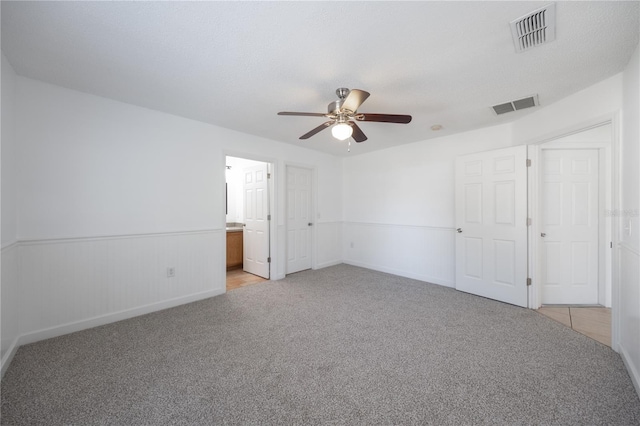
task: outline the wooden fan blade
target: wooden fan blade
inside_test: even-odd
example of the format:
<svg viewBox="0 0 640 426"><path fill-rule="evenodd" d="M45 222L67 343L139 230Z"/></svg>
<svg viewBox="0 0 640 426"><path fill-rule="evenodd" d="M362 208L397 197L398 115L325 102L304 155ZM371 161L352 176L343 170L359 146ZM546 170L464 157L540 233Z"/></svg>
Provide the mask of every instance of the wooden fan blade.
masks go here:
<svg viewBox="0 0 640 426"><path fill-rule="evenodd" d="M355 141L359 143L367 140L367 138L360 128L355 122L349 120L348 124L352 127L353 131L352 136Z"/></svg>
<svg viewBox="0 0 640 426"><path fill-rule="evenodd" d="M277 115L290 116L305 116L324 117L328 115L325 113L318 113L298 112L278 112Z"/></svg>
<svg viewBox="0 0 640 426"><path fill-rule="evenodd" d="M324 123L305 134L300 137L299 139L307 139L333 124L335 122L331 121L329 121Z"/></svg>
<svg viewBox="0 0 640 426"><path fill-rule="evenodd" d="M386 114L382 114L365 113L359 114L353 117L359 121L384 122L395 123L406 124L412 121L412 116L408 115Z"/></svg>
<svg viewBox="0 0 640 426"><path fill-rule="evenodd" d="M342 109L348 110L355 113L360 106L371 94L362 90L356 89L352 89L347 96L343 104L342 105Z"/></svg>

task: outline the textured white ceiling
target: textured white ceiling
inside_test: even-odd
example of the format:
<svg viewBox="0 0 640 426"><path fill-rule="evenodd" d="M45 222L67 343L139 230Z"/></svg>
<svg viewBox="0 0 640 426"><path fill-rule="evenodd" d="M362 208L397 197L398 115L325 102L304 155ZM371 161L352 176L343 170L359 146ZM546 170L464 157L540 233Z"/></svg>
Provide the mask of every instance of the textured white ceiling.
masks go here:
<svg viewBox="0 0 640 426"><path fill-rule="evenodd" d="M347 155L345 142L336 142L327 129L305 142L297 138L323 122L323 118L276 116L277 111L325 112L338 87L360 88L372 94L360 108L361 112L412 114L411 124L360 123L369 140L352 146L351 155L510 121L532 111L526 110L496 117L490 106L538 93L541 108L623 70L638 42L640 25L639 2L558 2L556 41L522 53L515 53L509 22L549 2L118 2L2 2L2 50L18 74L89 93L198 120L239 131L339 155ZM445 127L439 133L429 130L436 123Z"/></svg>

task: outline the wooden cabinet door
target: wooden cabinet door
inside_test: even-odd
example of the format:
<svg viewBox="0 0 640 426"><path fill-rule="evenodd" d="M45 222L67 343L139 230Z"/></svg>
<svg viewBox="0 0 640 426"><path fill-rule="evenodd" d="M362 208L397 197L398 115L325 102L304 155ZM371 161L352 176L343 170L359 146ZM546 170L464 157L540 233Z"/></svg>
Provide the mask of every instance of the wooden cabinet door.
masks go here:
<svg viewBox="0 0 640 426"><path fill-rule="evenodd" d="M243 232L227 232L227 258L226 265L227 269L232 269L242 267L243 263Z"/></svg>

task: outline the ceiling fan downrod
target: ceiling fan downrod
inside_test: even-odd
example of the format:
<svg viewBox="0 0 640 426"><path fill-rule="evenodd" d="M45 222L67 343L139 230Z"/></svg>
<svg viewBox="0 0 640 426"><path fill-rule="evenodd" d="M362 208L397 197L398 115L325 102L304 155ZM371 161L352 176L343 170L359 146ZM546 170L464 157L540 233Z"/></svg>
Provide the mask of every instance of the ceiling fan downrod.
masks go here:
<svg viewBox="0 0 640 426"><path fill-rule="evenodd" d="M337 88L336 93L339 99L330 103L328 106L328 114L340 114L342 110L343 105L347 96L348 96L351 91L347 88Z"/></svg>

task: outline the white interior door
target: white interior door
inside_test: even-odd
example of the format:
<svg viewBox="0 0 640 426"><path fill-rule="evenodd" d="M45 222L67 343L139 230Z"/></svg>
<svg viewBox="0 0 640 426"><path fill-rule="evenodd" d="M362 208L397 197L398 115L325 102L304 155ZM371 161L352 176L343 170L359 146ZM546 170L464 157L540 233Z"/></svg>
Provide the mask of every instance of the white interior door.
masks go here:
<svg viewBox="0 0 640 426"><path fill-rule="evenodd" d="M573 150L542 150L542 167L541 204L542 208L541 237L541 268L542 304L598 304L599 258L598 250L599 228L599 155L597 149L575 149Z"/></svg>
<svg viewBox="0 0 640 426"><path fill-rule="evenodd" d="M527 146L514 147L458 157L456 161L456 223L458 227L456 237L456 289L462 291L520 306L527 307L527 153Z"/></svg>
<svg viewBox="0 0 640 426"><path fill-rule="evenodd" d="M297 167L287 166L287 257L286 274L293 273L311 268L311 228L313 224L312 218L311 199L311 170Z"/></svg>
<svg viewBox="0 0 640 426"><path fill-rule="evenodd" d="M268 165L265 163L243 169L244 226L243 231L243 267L244 271L269 279L269 202L268 179Z"/></svg>

